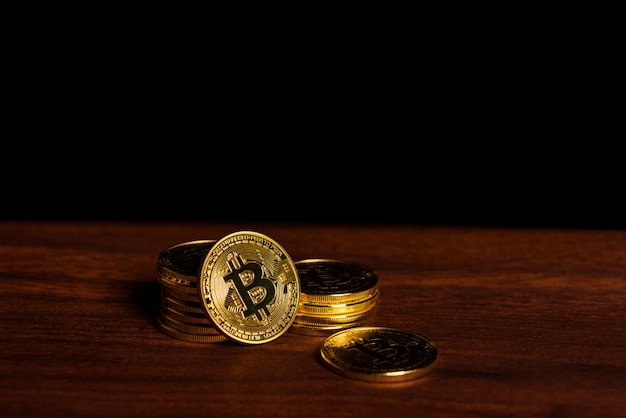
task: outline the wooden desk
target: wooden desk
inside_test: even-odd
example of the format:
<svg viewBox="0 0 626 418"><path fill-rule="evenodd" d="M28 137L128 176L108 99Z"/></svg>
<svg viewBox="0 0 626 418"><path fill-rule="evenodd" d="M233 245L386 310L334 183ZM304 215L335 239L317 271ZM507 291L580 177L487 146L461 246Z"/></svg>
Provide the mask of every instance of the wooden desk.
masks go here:
<svg viewBox="0 0 626 418"><path fill-rule="evenodd" d="M473 227L249 223L13 222L0 220L0 417L98 416L109 417L267 417L390 417L520 416L605 417L626 416L626 230L485 228ZM403 383L371 383L348 379L323 367L316 355L323 338L288 333L265 345L245 346L229 343L191 343L167 337L155 327L155 316L161 303L155 274L157 255L168 246L196 239L217 239L237 230L255 230L270 236L285 248L294 261L306 258L330 258L350 260L370 267L379 275L380 305L370 324L404 329L424 335L439 346L438 367L428 377Z"/></svg>

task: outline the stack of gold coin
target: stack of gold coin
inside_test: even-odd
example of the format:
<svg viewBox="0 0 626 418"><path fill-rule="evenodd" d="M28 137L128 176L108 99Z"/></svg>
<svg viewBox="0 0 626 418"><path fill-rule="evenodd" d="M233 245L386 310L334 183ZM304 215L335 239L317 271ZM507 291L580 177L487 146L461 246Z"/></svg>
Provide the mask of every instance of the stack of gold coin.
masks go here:
<svg viewBox="0 0 626 418"><path fill-rule="evenodd" d="M227 338L218 331L203 310L199 296L197 280L199 268L204 258L215 243L215 240L197 240L182 243L169 247L160 253L157 264L157 279L161 286L161 307L156 319L156 324L160 331L171 337L192 342L224 342Z"/></svg>
<svg viewBox="0 0 626 418"><path fill-rule="evenodd" d="M341 260L325 259L305 259L294 262L298 273L301 289L299 305L295 320L290 328L291 332L305 335L318 336L326 336L345 329L363 325L372 317L379 302L378 276L371 269L356 263Z"/></svg>

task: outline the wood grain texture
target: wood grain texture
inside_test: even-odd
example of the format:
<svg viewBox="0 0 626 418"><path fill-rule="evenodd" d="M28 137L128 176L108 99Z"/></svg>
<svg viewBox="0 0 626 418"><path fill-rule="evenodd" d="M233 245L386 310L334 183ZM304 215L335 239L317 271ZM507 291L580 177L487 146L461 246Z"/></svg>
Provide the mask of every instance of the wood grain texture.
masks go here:
<svg viewBox="0 0 626 418"><path fill-rule="evenodd" d="M0 221L0 416L5 417L257 417L342 417L421 416L436 417L479 416L626 417L626 231L614 230L395 225L288 224L282 223ZM237 230L255 230L270 236L285 248L294 261L306 258L331 258L348 260L371 267L379 276L380 305L369 324L401 328L424 335L436 343L441 353L436 371L422 379L401 383L371 383L347 379L323 367L316 355L323 338L287 333L274 341L258 346L244 346L233 343L190 343L171 338L157 331L154 320L160 304L155 262L161 250L177 243L199 239L217 239Z"/></svg>

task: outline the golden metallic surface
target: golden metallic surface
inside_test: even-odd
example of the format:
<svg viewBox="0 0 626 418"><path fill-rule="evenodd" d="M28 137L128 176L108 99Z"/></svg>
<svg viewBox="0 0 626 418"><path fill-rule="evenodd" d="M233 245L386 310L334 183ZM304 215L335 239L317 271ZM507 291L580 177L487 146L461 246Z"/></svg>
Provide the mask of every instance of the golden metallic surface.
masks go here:
<svg viewBox="0 0 626 418"><path fill-rule="evenodd" d="M168 248L160 253L157 264L157 279L161 286L161 308L156 320L157 328L168 336L187 341L196 342L216 342L228 340L213 326L213 322L208 319L204 310L201 306L198 291L198 271L203 259L216 241L212 240L199 240L185 242Z"/></svg>
<svg viewBox="0 0 626 418"><path fill-rule="evenodd" d="M161 297L162 304L169 307L185 313L193 313L204 314L204 310L199 302L193 302L177 299L168 295L164 292L162 292Z"/></svg>
<svg viewBox="0 0 626 418"><path fill-rule="evenodd" d="M157 271L157 280L163 288L180 293L185 293L197 296L197 282L179 279L176 279L170 276L162 274L161 272Z"/></svg>
<svg viewBox="0 0 626 418"><path fill-rule="evenodd" d="M157 262L157 272L166 277L170 277L174 281L187 282L196 284L199 266L211 247L215 244L216 240L196 240L181 243L165 249L159 254Z"/></svg>
<svg viewBox="0 0 626 418"><path fill-rule="evenodd" d="M298 310L298 314L309 315L319 315L321 316L328 315L347 314L360 312L374 308L379 302L379 291L376 291L372 296L362 301L346 304L330 304L308 303L301 302Z"/></svg>
<svg viewBox="0 0 626 418"><path fill-rule="evenodd" d="M365 300L373 296L378 290L378 276L370 268L348 261L329 259L303 259L295 262L301 285L301 302L305 303L326 305L349 304Z"/></svg>
<svg viewBox="0 0 626 418"><path fill-rule="evenodd" d="M178 301L191 302L200 306L200 300L198 295L197 286L193 294L191 293L176 291L166 287L162 287L162 294L163 294Z"/></svg>
<svg viewBox="0 0 626 418"><path fill-rule="evenodd" d="M421 377L431 372L436 366L438 358L438 349L436 345L423 336L408 331L386 327L355 327L332 334L324 340L320 347L319 353L323 364L336 373L354 379L375 382L396 382L405 381Z"/></svg>
<svg viewBox="0 0 626 418"><path fill-rule="evenodd" d="M190 342L210 343L219 342L223 342L228 340L225 336L220 333L216 335L212 333L203 334L189 333L180 330L163 321L159 315L156 316L156 326L161 332L170 337Z"/></svg>
<svg viewBox="0 0 626 418"><path fill-rule="evenodd" d="M208 319L204 313L199 313L183 312L165 305L161 305L161 312L162 316L167 316L171 318L180 322L185 322L189 323L196 324L213 327L213 323Z"/></svg>
<svg viewBox="0 0 626 418"><path fill-rule="evenodd" d="M324 315L309 315L299 312L296 318L296 322L300 324L315 325L322 325L322 326L338 324L353 324L357 322L361 323L371 317L375 312L377 305L376 303L370 308L362 311L346 314Z"/></svg>
<svg viewBox="0 0 626 418"><path fill-rule="evenodd" d="M161 310L160 315L160 320L164 323L179 331L191 334L204 335L222 335L215 328L213 325L193 323L186 321L177 319L172 316L168 314L166 310Z"/></svg>
<svg viewBox="0 0 626 418"><path fill-rule="evenodd" d="M244 344L260 344L272 341L286 332L295 320L300 298L300 283L294 263L285 250L275 241L266 235L253 231L240 231L229 234L217 241L209 251L200 268L198 288L201 305L209 318L223 335L236 342Z"/></svg>

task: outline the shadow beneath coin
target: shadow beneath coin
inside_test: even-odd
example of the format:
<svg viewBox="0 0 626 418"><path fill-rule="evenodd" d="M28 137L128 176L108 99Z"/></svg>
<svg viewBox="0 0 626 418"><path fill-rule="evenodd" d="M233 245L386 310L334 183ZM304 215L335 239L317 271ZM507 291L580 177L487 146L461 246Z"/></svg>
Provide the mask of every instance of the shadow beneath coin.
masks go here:
<svg viewBox="0 0 626 418"><path fill-rule="evenodd" d="M143 282L133 289L132 298L134 304L141 308L150 318L154 324L161 305L161 300L160 283L156 282Z"/></svg>

